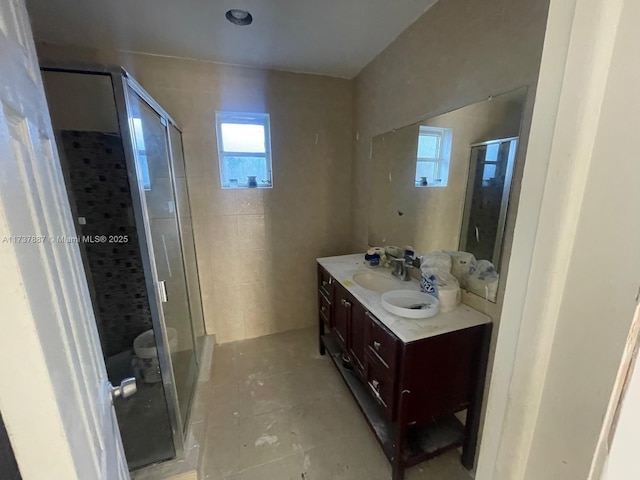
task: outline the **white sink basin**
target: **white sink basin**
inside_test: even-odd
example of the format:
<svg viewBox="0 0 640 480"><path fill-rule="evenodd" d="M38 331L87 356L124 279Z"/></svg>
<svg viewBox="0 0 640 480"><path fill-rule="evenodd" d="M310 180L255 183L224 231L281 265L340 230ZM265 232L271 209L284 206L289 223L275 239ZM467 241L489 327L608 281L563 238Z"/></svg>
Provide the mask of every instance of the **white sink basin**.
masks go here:
<svg viewBox="0 0 640 480"><path fill-rule="evenodd" d="M439 311L439 300L433 296L419 291L407 290L393 290L387 292L382 295L381 300L382 306L389 312L402 317L416 319L420 319L429 318L436 315Z"/></svg>
<svg viewBox="0 0 640 480"><path fill-rule="evenodd" d="M354 275L353 280L356 284L364 288L375 292L382 293L392 290L397 289L399 285L395 280L387 276L381 274L370 272L362 272Z"/></svg>

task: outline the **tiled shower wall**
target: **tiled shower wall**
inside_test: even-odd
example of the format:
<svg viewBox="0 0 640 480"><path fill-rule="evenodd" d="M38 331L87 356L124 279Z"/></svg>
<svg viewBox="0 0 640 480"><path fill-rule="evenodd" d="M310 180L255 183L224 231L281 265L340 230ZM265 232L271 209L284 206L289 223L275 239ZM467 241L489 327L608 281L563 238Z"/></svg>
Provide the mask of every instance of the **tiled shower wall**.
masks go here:
<svg viewBox="0 0 640 480"><path fill-rule="evenodd" d="M64 154L62 161L72 206L76 215L85 218L86 224L77 226L77 234L94 237L101 235L126 236L129 241L121 243L79 243L86 262L85 268L90 272L89 281L96 319L104 354L108 357L132 348L135 337L152 327L152 322L137 232L132 213L132 201L121 136L112 133L69 131L61 131L62 147Z"/></svg>
<svg viewBox="0 0 640 480"><path fill-rule="evenodd" d="M74 61L120 65L127 69L176 121L183 131L187 179L191 204L207 332L216 334L220 343L312 325L316 320L315 257L350 253L350 193L352 134L352 81L315 75L298 74L147 55L79 49L39 44L40 60L68 62ZM274 188L267 190L224 190L220 188L215 127L215 110L232 111L267 112L271 117Z"/></svg>

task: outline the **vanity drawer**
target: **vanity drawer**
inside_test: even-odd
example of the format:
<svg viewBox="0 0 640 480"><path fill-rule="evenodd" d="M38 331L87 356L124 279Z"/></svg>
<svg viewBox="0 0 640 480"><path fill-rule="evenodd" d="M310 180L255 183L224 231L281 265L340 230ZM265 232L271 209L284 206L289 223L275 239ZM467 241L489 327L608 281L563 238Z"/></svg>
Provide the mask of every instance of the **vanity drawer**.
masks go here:
<svg viewBox="0 0 640 480"><path fill-rule="evenodd" d="M366 341L368 353L379 360L382 365L393 375L395 371L396 362L398 350L398 339L382 325L379 322L375 317L366 311L366 315L369 320L367 323L367 330Z"/></svg>
<svg viewBox="0 0 640 480"><path fill-rule="evenodd" d="M393 420L394 412L394 380L387 367L371 354L366 353L366 382L371 392L381 406L384 408L389 419Z"/></svg>
<svg viewBox="0 0 640 480"><path fill-rule="evenodd" d="M331 303L327 299L325 295L321 291L319 295L319 311L320 315L326 324L329 325L330 323Z"/></svg>
<svg viewBox="0 0 640 480"><path fill-rule="evenodd" d="M329 273L321 267L318 267L318 285L320 293L324 295L330 304L333 304L334 290L333 279Z"/></svg>

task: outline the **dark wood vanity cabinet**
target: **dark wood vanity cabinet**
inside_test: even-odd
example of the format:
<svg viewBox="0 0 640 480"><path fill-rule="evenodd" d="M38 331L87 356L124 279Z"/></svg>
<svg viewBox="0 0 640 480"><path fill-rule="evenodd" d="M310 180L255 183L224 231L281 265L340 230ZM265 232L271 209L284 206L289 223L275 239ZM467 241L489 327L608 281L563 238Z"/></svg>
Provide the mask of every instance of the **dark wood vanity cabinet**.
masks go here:
<svg viewBox="0 0 640 480"><path fill-rule="evenodd" d="M470 470L474 463L491 328L489 323L407 343L400 340L323 268L318 265L320 350L322 354L328 353L351 392L392 465L393 480L403 480L405 468L422 462L452 448L463 447L461 462ZM466 421L464 426L454 414L466 410Z"/></svg>

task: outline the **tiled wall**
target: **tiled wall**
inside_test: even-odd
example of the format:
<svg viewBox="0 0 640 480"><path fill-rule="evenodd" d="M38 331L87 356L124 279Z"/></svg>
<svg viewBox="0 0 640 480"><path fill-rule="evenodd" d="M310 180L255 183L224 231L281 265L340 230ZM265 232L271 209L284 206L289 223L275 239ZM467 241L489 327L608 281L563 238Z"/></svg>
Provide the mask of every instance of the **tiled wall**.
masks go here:
<svg viewBox="0 0 640 480"><path fill-rule="evenodd" d="M67 189L71 192L72 208L77 215L86 219L86 225L77 225L77 234L86 236L109 235L128 236L128 242L120 244L98 243L81 243L80 247L84 254L97 324L105 358L132 348L134 339L143 332L152 328L152 321L136 227L131 215L132 201L121 138L114 134L63 130L60 136L64 153L63 167L66 171Z"/></svg>
<svg viewBox="0 0 640 480"><path fill-rule="evenodd" d="M529 94L524 111L520 140L521 145L526 145L529 128L546 24L548 1L512 0L448 0L438 2L374 59L356 78L354 89L356 138L352 176L352 247L357 251L367 246L371 164L370 149L372 137L413 123L426 117L449 111L520 87L529 86ZM509 255L523 165L519 160L514 175L510 208L504 242L505 258ZM499 307L489 306L491 315L497 320L499 316ZM506 282L501 281L501 294Z"/></svg>
<svg viewBox="0 0 640 480"><path fill-rule="evenodd" d="M183 130L187 178L191 203L207 331L216 334L220 343L312 325L316 320L315 257L350 253L352 114L352 82L343 79L263 70L156 56L80 49L39 44L39 54L42 61L103 63L124 66L172 116ZM271 116L274 188L267 190L221 190L219 180L215 126L215 110L268 112Z"/></svg>

